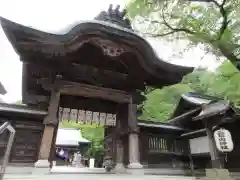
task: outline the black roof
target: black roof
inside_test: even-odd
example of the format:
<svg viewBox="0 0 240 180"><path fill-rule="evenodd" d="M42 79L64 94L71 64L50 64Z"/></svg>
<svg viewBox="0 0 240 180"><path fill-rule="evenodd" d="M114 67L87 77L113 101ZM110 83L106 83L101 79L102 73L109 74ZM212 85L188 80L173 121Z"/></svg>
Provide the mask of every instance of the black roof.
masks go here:
<svg viewBox="0 0 240 180"><path fill-rule="evenodd" d="M212 117L210 116L220 115L225 113L229 110L231 109L235 114L238 114L238 111L231 102L227 100L221 99L217 97L190 92L189 93L183 94L169 122L176 125L177 124L179 125L183 123L189 122L193 120L199 120L205 118Z"/></svg>
<svg viewBox="0 0 240 180"><path fill-rule="evenodd" d="M47 115L47 111L45 111L37 109L32 108L27 106L28 105L18 104L12 104L4 103L0 103L0 114L11 114L26 115L30 115L43 116Z"/></svg>
<svg viewBox="0 0 240 180"><path fill-rule="evenodd" d="M125 17L126 11L120 12L119 10L119 6L113 10L111 5L107 12L103 11L93 20L87 21L83 21L68 28L68 32L64 31L63 33L52 33L40 31L11 21L0 16L0 22L5 33L10 42L22 61L25 61L29 56L33 57L33 54L39 53L38 56L50 58L49 57L57 56L61 57L74 51L78 48L81 48L84 43L90 42L99 38L105 39L122 44L127 47L129 47L138 53L138 62L149 75L148 81L146 79L146 84L154 85L161 84L161 87L164 81L166 85L178 83L182 80L183 76L193 71L193 67L186 67L169 63L159 58L155 51L147 41L133 30L131 27L130 21ZM31 58L31 63L36 58Z"/></svg>
<svg viewBox="0 0 240 180"><path fill-rule="evenodd" d="M158 122L154 121L142 120L138 120L138 126L143 127L151 128L155 128L162 129L170 131L187 131L187 130L183 128L176 125L171 124L167 123Z"/></svg>

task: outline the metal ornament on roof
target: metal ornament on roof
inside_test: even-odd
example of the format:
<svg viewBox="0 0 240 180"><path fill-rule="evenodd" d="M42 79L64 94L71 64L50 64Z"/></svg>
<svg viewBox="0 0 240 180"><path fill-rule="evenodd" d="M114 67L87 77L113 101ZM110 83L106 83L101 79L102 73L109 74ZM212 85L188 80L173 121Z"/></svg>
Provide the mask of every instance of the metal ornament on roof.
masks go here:
<svg viewBox="0 0 240 180"><path fill-rule="evenodd" d="M217 149L221 152L229 152L233 151L234 147L234 145L232 139L231 133L227 130L223 128L219 129L214 132L214 138L216 145Z"/></svg>

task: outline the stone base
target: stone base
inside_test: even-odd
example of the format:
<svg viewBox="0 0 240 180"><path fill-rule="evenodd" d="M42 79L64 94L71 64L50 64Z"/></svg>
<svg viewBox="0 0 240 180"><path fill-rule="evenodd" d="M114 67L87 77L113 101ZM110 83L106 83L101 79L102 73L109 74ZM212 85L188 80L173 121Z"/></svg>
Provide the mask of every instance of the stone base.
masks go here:
<svg viewBox="0 0 240 180"><path fill-rule="evenodd" d="M138 163L130 163L128 166L128 172L135 175L144 175L144 169L142 164Z"/></svg>
<svg viewBox="0 0 240 180"><path fill-rule="evenodd" d="M35 169L34 167L34 172L32 173L41 174L46 174L50 173L51 167L50 169L50 164L48 160L38 160L34 165Z"/></svg>
<svg viewBox="0 0 240 180"><path fill-rule="evenodd" d="M230 176L228 169L206 169L206 178L205 176L204 180L233 180Z"/></svg>
<svg viewBox="0 0 240 180"><path fill-rule="evenodd" d="M127 171L124 165L122 164L124 163L117 163L113 171L114 172L117 174L123 174L127 173Z"/></svg>
<svg viewBox="0 0 240 180"><path fill-rule="evenodd" d="M81 168L86 167L80 162L82 161L76 162L76 161L71 163L73 164L70 166L75 167Z"/></svg>

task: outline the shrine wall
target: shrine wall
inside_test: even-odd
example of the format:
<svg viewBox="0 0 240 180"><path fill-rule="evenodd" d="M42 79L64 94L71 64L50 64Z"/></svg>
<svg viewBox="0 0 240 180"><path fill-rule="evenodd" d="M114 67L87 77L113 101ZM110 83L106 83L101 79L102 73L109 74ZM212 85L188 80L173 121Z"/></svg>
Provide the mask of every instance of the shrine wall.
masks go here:
<svg viewBox="0 0 240 180"><path fill-rule="evenodd" d="M177 139L179 133L175 133L175 132L158 129L150 127L140 127L139 140L140 161L144 166L146 168L183 168L181 169L189 168L189 160L187 146L187 141L183 140ZM115 143L114 138L115 127L107 127L105 131L105 148L110 148L112 155L114 161L116 157L116 147ZM124 164L128 166L129 160L129 155L128 157L129 151L128 138L127 134L122 137L124 144Z"/></svg>
<svg viewBox="0 0 240 180"><path fill-rule="evenodd" d="M10 163L19 164L17 163L24 164L32 164L36 162L38 158L38 155L42 137L43 129L44 128L43 123L43 117L41 118L27 115L24 113L18 113L10 112L8 113L0 111L0 125L7 121L15 128L16 132L14 141L10 155L9 160ZM0 137L0 153L1 157L3 156L6 149L7 144L9 136L9 135L8 131L5 131Z"/></svg>
<svg viewBox="0 0 240 180"><path fill-rule="evenodd" d="M172 132L174 131L159 128L149 127L140 127L140 158L141 162L145 167L150 168L178 168L182 169L189 168L189 161L188 156L187 141L179 139L178 140L179 134L179 132Z"/></svg>

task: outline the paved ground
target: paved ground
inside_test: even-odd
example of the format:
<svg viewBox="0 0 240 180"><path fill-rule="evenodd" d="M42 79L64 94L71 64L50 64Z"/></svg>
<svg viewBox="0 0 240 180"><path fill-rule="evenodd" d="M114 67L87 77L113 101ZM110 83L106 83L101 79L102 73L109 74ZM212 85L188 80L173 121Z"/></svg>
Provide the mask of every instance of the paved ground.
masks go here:
<svg viewBox="0 0 240 180"><path fill-rule="evenodd" d="M144 175L140 176L134 175L126 175L106 174L59 174L39 175L16 175L18 174L12 175L8 175L8 174L4 176L4 180L50 180L82 180L80 179L87 180L123 180L124 177L124 180L140 180L138 179L145 180L195 180L195 178L190 177L170 176L149 175Z"/></svg>

